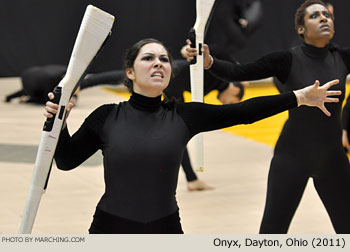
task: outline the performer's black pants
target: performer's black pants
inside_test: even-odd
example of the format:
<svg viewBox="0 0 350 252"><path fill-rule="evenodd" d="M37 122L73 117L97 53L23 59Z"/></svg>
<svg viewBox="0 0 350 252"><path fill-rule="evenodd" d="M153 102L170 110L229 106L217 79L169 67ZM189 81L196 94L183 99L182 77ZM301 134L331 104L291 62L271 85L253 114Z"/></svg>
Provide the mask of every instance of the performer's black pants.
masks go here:
<svg viewBox="0 0 350 252"><path fill-rule="evenodd" d="M89 230L89 234L183 234L183 232L180 221L179 213L177 210L175 213L163 218L153 221L146 223L139 222L123 218L110 214L98 209L97 208L94 216L93 221Z"/></svg>

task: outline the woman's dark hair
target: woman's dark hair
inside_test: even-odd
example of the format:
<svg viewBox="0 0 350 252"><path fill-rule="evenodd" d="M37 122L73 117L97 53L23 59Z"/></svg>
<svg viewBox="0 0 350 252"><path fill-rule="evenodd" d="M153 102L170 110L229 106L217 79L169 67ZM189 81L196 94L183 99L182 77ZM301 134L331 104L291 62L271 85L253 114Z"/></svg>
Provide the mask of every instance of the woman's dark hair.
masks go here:
<svg viewBox="0 0 350 252"><path fill-rule="evenodd" d="M298 26L304 26L305 22L304 24L305 11L308 7L314 4L318 4L322 5L327 8L327 4L320 0L306 0L305 2L300 5L296 12L295 17L295 27L297 34L298 32ZM330 13L332 20L334 20L334 17L332 13ZM303 34L298 34L302 39L304 38Z"/></svg>
<svg viewBox="0 0 350 252"><path fill-rule="evenodd" d="M127 50L124 58L123 69L125 70L128 68L133 68L135 60L139 53L139 52L144 45L152 43L156 43L162 45L165 49L167 52L170 63L171 65L173 60L171 55L169 51L165 45L161 42L155 39L151 38L147 38L139 41L132 46L128 49ZM128 89L131 93L133 90L133 83L125 74L124 80L124 84Z"/></svg>

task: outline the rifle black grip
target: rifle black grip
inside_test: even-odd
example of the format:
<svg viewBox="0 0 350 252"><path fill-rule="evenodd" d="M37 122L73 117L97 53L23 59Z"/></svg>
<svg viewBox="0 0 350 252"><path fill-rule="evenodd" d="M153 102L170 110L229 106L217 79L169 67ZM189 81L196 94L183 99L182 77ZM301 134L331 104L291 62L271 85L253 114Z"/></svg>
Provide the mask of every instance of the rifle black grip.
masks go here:
<svg viewBox="0 0 350 252"><path fill-rule="evenodd" d="M51 114L54 116L51 118L47 118L44 125L43 130L44 131L48 131L48 132L52 130L54 121L56 116L56 114ZM60 100L62 92L62 88L60 87L56 87L53 92L54 95L54 99L50 101L57 104L58 104Z"/></svg>
<svg viewBox="0 0 350 252"><path fill-rule="evenodd" d="M196 46L196 36L194 28L191 28L188 34L188 38L191 42L191 48L195 48ZM191 60L190 64L196 64L197 60L197 58L198 57L194 56L192 62Z"/></svg>

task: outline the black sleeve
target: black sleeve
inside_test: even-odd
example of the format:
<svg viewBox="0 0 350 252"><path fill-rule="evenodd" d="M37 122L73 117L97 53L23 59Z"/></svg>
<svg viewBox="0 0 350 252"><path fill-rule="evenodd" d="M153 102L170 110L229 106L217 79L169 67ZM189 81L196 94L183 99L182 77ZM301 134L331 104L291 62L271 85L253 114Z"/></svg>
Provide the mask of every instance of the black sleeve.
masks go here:
<svg viewBox="0 0 350 252"><path fill-rule="evenodd" d="M348 98L344 107L343 106L342 115L342 121L343 129L349 131L350 127L350 97L348 97ZM345 65L347 66L348 72L350 72L350 48L338 48L339 54L340 54Z"/></svg>
<svg viewBox="0 0 350 252"><path fill-rule="evenodd" d="M114 85L121 84L123 80L125 75L123 70L113 70L115 71L110 71L92 74L87 76L85 79L84 78L80 84L81 91L82 90L91 87L106 84L112 84Z"/></svg>
<svg viewBox="0 0 350 252"><path fill-rule="evenodd" d="M68 131L67 127L61 132L59 140L56 149L55 156L55 160L58 168L62 170L70 170L78 166L86 160L96 152L100 148L101 144L100 136L101 130L104 124L105 120L115 104L109 104L107 105L103 105L98 108L87 117L84 122L76 133L71 137Z"/></svg>
<svg viewBox="0 0 350 252"><path fill-rule="evenodd" d="M350 72L350 48L338 48L338 51L345 65L347 66L348 72Z"/></svg>
<svg viewBox="0 0 350 252"><path fill-rule="evenodd" d="M215 130L239 124L249 124L297 106L297 99L293 92L289 92L284 94L279 95L258 97L250 99L240 103L225 105L213 105L201 103L181 103L177 104L177 113L181 116L188 127L192 136L200 132Z"/></svg>
<svg viewBox="0 0 350 252"><path fill-rule="evenodd" d="M343 107L342 114L342 125L343 129L347 130L349 133L350 125L350 95L347 99L345 106Z"/></svg>
<svg viewBox="0 0 350 252"><path fill-rule="evenodd" d="M291 52L287 51L281 51L268 54L262 57L256 61L251 63L245 64L239 64L232 62L222 60L215 58L212 66L208 71L217 77L222 79L227 82L234 81L239 81L256 80L275 76L283 83L287 80L290 70L292 62L292 56Z"/></svg>
<svg viewBox="0 0 350 252"><path fill-rule="evenodd" d="M182 101L183 101L183 91L187 91L191 92L190 81L190 65L187 61L183 60L173 60L173 76L170 85L163 91L167 98L170 99L173 97ZM228 82L225 82L212 75L208 71L204 71L204 95L206 95L213 90L217 90L221 92L227 88L229 84Z"/></svg>

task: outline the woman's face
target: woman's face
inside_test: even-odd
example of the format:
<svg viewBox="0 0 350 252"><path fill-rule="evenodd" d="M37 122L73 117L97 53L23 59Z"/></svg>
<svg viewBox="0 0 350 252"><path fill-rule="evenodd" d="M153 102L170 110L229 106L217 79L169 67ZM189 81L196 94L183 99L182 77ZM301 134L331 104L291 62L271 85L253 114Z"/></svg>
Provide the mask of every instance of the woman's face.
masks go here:
<svg viewBox="0 0 350 252"><path fill-rule="evenodd" d="M318 4L313 4L306 8L305 13L304 22L304 26L298 26L298 33L304 35L304 41L309 44L319 47L324 47L332 38L334 34L334 25L333 20L329 11L325 6Z"/></svg>
<svg viewBox="0 0 350 252"><path fill-rule="evenodd" d="M167 50L161 45L157 43L150 43L145 45L140 49L139 53L134 62L133 68L126 68L126 74L129 79L133 81L133 88L136 93L150 97L154 97L159 96L162 92L168 85L170 80L171 72L171 66L168 55Z"/></svg>

